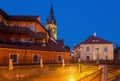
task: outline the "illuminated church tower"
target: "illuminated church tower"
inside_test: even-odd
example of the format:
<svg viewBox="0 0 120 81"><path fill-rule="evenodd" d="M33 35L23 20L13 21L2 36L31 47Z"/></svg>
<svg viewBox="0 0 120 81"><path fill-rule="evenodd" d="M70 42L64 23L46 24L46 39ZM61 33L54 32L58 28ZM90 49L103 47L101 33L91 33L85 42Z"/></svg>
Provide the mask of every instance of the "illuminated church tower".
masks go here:
<svg viewBox="0 0 120 81"><path fill-rule="evenodd" d="M56 28L57 30L56 21L54 18L54 14L52 4L51 5L49 16L47 20L46 21L46 28L48 31L50 35L53 39L57 40L57 32Z"/></svg>

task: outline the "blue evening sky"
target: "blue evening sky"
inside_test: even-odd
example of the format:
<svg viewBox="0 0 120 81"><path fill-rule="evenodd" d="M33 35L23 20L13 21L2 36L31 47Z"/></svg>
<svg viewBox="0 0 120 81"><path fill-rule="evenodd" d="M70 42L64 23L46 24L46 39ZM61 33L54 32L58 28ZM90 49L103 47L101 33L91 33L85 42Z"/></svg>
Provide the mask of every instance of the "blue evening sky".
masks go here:
<svg viewBox="0 0 120 81"><path fill-rule="evenodd" d="M74 45L79 43L87 38L88 36L93 35L94 32L96 32L98 37L108 40L112 42L120 44L120 0L52 0L52 4L53 4L55 18L57 21L57 27L58 39L64 39L65 45L68 45L72 49ZM1 8L10 15L36 15L40 16L42 24L45 26L46 20L47 16L48 18L51 2L51 0L0 0L0 8Z"/></svg>

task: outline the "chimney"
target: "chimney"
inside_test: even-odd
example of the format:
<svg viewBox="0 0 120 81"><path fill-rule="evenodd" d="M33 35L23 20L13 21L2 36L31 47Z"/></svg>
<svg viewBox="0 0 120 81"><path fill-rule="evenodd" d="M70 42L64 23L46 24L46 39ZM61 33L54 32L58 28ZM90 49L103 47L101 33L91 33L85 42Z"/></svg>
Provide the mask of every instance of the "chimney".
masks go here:
<svg viewBox="0 0 120 81"><path fill-rule="evenodd" d="M94 32L94 36L96 37L96 32Z"/></svg>

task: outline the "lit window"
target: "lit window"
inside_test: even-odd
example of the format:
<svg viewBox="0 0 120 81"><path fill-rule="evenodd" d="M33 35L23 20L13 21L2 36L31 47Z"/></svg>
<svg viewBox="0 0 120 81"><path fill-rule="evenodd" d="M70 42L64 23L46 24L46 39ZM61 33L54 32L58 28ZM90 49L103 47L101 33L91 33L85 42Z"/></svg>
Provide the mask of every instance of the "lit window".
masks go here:
<svg viewBox="0 0 120 81"><path fill-rule="evenodd" d="M18 61L18 55L16 54L11 54L10 57L11 60L12 58L13 62L13 63L17 63Z"/></svg>
<svg viewBox="0 0 120 81"><path fill-rule="evenodd" d="M14 42L18 42L18 38L11 38L11 41Z"/></svg>
<svg viewBox="0 0 120 81"><path fill-rule="evenodd" d="M25 38L21 38L21 42L27 42L27 39Z"/></svg>
<svg viewBox="0 0 120 81"><path fill-rule="evenodd" d="M29 39L29 43L33 43L35 41L33 39Z"/></svg>
<svg viewBox="0 0 120 81"><path fill-rule="evenodd" d="M61 62L62 60L62 56L60 54L58 57L58 61Z"/></svg>
<svg viewBox="0 0 120 81"><path fill-rule="evenodd" d="M39 61L39 55L35 54L33 56L33 62L34 62L38 63Z"/></svg>
<svg viewBox="0 0 120 81"><path fill-rule="evenodd" d="M86 50L87 52L90 51L90 47L86 47Z"/></svg>
<svg viewBox="0 0 120 81"><path fill-rule="evenodd" d="M54 33L56 33L55 28L53 28L52 31Z"/></svg>

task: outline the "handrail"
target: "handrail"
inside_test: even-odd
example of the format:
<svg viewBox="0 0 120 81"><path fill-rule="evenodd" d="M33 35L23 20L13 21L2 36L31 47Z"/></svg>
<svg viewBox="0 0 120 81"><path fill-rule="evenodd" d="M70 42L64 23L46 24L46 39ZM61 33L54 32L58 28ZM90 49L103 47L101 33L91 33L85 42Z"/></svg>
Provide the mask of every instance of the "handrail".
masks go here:
<svg viewBox="0 0 120 81"><path fill-rule="evenodd" d="M113 74L113 77L108 78L108 81L114 80L112 81L116 80L115 81L120 78L120 73L116 72L117 71L113 72L113 70L112 70L108 72L111 74Z"/></svg>
<svg viewBox="0 0 120 81"><path fill-rule="evenodd" d="M101 77L102 76L102 69L100 69L95 72L80 79L77 81L95 81L97 80L93 80L96 79L98 76L98 80L97 81L101 81L99 77ZM101 75L101 76L100 76L100 75Z"/></svg>

